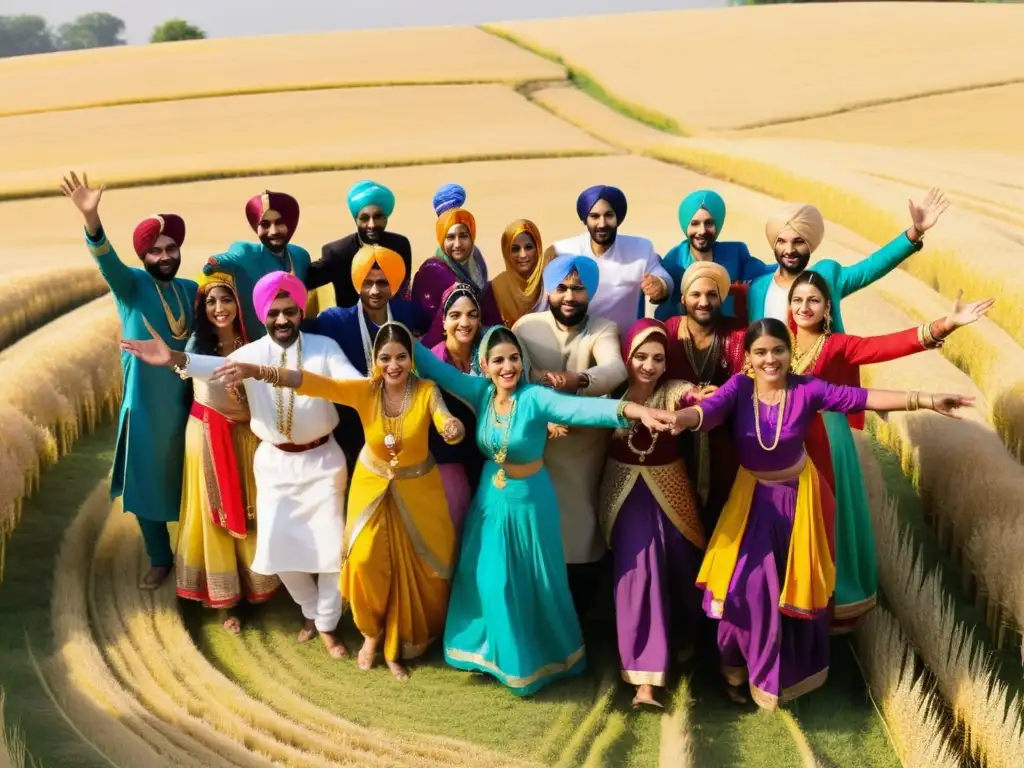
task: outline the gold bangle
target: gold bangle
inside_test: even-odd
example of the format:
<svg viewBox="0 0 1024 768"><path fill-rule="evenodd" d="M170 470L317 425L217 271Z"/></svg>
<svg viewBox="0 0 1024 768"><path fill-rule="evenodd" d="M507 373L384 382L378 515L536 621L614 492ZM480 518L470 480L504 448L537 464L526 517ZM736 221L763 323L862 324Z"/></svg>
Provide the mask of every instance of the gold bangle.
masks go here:
<svg viewBox="0 0 1024 768"><path fill-rule="evenodd" d="M624 399L619 401L620 402L617 408L617 415L620 420L628 420L625 415L625 411L630 402Z"/></svg>
<svg viewBox="0 0 1024 768"><path fill-rule="evenodd" d="M907 394L906 410L911 412L919 409L920 393L919 391L909 391Z"/></svg>
<svg viewBox="0 0 1024 768"><path fill-rule="evenodd" d="M696 425L690 429L694 432L700 431L703 424L704 418L704 412L700 404L692 406L698 415L698 421Z"/></svg>
<svg viewBox="0 0 1024 768"><path fill-rule="evenodd" d="M920 410L921 391L914 391L914 411Z"/></svg>

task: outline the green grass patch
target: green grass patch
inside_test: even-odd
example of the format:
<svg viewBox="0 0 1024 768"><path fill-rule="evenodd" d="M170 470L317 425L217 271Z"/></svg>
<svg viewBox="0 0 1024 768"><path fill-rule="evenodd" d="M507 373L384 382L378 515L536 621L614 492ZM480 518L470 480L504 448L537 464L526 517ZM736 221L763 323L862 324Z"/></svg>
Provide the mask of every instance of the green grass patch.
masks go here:
<svg viewBox="0 0 1024 768"><path fill-rule="evenodd" d="M40 491L24 502L23 515L8 544L5 576L0 591L0 686L8 693L5 707L8 724L19 726L30 754L45 765L81 768L109 768L109 764L68 727L46 693L30 661L30 653L40 660L54 651L51 624L51 597L56 556L65 530L83 501L108 472L111 464L116 427L108 426L78 440L73 451L43 474Z"/></svg>
<svg viewBox="0 0 1024 768"><path fill-rule="evenodd" d="M567 79L583 92L624 116L666 133L678 136L689 136L690 132L670 116L619 96L608 90L589 72L568 62L557 52L537 45L526 39L497 25L482 24L478 28L565 68Z"/></svg>

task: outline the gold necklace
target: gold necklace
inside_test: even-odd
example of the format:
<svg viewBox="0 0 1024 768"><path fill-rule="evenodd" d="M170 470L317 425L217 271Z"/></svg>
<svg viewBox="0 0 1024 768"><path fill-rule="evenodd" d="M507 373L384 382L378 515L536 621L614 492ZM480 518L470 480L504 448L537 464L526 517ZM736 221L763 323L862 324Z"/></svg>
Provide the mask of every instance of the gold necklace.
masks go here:
<svg viewBox="0 0 1024 768"><path fill-rule="evenodd" d="M802 352L797 351L796 340L795 334L791 331L792 344L794 351L792 364L791 366L794 373L803 374L812 370L828 338L829 333L821 333L813 345Z"/></svg>
<svg viewBox="0 0 1024 768"><path fill-rule="evenodd" d="M760 421L759 406L760 401L756 382L755 382L753 399L754 403L754 413L756 437L761 448L769 453L777 448L780 441L783 421L784 411L787 399L787 389L783 389L778 408L778 416L773 445L769 447L765 446L762 438Z"/></svg>
<svg viewBox="0 0 1024 768"><path fill-rule="evenodd" d="M284 435L289 442L292 440L292 429L296 392L294 388L289 388L289 400L286 412L284 405L284 395L283 388L279 385L275 385L275 400L278 432ZM302 366L302 337L300 333L297 343L297 356L296 369L301 370ZM281 350L280 367L286 367L287 348Z"/></svg>
<svg viewBox="0 0 1024 768"><path fill-rule="evenodd" d="M518 400L513 399L507 418L503 439L500 445L490 439L493 435L489 435L490 447L494 453L493 458L494 462L500 466L493 479L494 486L500 489L506 488L507 478L504 467L507 457L508 447L510 440L513 418ZM490 407L494 424L500 428L498 416L495 406L495 395L491 396Z"/></svg>
<svg viewBox="0 0 1024 768"><path fill-rule="evenodd" d="M705 379L704 373L710 362L712 373L714 369L713 360L717 357L719 341L719 335L715 333L711 343L705 352L699 368L696 361L701 352L697 349L695 341L688 332L684 341L684 350L693 371L695 378L701 388L710 384L710 376Z"/></svg>
<svg viewBox="0 0 1024 768"><path fill-rule="evenodd" d="M163 292L158 281L150 275L159 298L173 339L181 341L188 338L190 334L183 300L173 279L170 283L170 287L178 306L179 317L175 317L173 311L164 297Z"/></svg>
<svg viewBox="0 0 1024 768"><path fill-rule="evenodd" d="M653 453L660 433L648 431L651 436L650 446L645 450L637 449L633 443L633 439L641 422L633 422L628 431L626 438L627 446L632 453L638 457L641 464L645 463L646 457ZM653 399L657 393L657 391L643 403L650 408ZM621 401L629 402L629 389L623 394Z"/></svg>
<svg viewBox="0 0 1024 768"><path fill-rule="evenodd" d="M394 471L398 466L399 462L398 456L402 449L404 417L410 403L412 388L412 378L407 379L405 390L397 414L393 416L388 414L388 400L385 387L382 382L380 386L381 400L381 412L383 425L385 433L384 444L390 456L389 465L389 477L393 477Z"/></svg>

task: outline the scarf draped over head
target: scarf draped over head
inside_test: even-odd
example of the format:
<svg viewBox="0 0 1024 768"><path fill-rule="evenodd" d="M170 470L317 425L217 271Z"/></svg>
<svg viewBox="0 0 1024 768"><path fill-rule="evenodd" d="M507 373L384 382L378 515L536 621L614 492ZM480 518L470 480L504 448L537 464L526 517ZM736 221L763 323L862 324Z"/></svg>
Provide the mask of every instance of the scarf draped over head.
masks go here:
<svg viewBox="0 0 1024 768"><path fill-rule="evenodd" d="M137 255L141 258L151 249L161 235L165 235L174 241L180 248L184 243L186 231L185 222L181 217L175 214L155 214L141 221L136 227L133 236L133 246Z"/></svg>
<svg viewBox="0 0 1024 768"><path fill-rule="evenodd" d="M717 233L719 236L724 226L726 214L726 207L723 198L717 193L711 190L698 190L687 195L680 204L678 211L679 224L685 234L693 217L702 208L707 211L715 221Z"/></svg>
<svg viewBox="0 0 1024 768"><path fill-rule="evenodd" d="M453 208L442 213L437 220L435 228L438 246L443 248L447 235L451 228L459 224L465 225L469 232L471 240L475 243L476 237L476 224L475 217L467 210L460 208Z"/></svg>
<svg viewBox="0 0 1024 768"><path fill-rule="evenodd" d="M719 297L724 301L728 295L731 283L728 271L722 266L714 262L696 261L687 268L683 275L681 287L681 294L684 299L689 289L696 280L703 279L709 279L714 282L719 293Z"/></svg>
<svg viewBox="0 0 1024 768"><path fill-rule="evenodd" d="M455 274L458 281L471 283L476 289L482 293L486 287L486 278L484 270L478 262L482 262L482 257L478 257L478 252L475 248L465 262L458 263L444 252L444 245L446 237L451 228L459 224L465 225L468 229L471 241L476 242L476 224L474 216L467 210L460 208L453 208L443 212L437 220L435 229L438 245L436 256L446 264Z"/></svg>
<svg viewBox="0 0 1024 768"><path fill-rule="evenodd" d="M641 318L632 324L621 339L621 350L624 363L628 366L632 356L641 345L655 337L662 342L667 352L669 334L664 324L657 320L650 318Z"/></svg>
<svg viewBox="0 0 1024 768"><path fill-rule="evenodd" d="M774 250L778 237L787 229L791 230L801 237L808 243L811 253L817 250L823 239L824 233L824 222L820 211L814 206L807 204L794 204L779 211L767 220L765 231L770 247Z"/></svg>
<svg viewBox="0 0 1024 768"><path fill-rule="evenodd" d="M627 201L623 192L617 187L601 185L596 185L584 190L579 196L577 202L577 213L580 220L586 222L588 215L599 200L606 200L615 213L618 225L622 224L626 216L627 210Z"/></svg>
<svg viewBox="0 0 1024 768"><path fill-rule="evenodd" d="M357 218L359 214L366 206L373 205L379 207L386 217L390 217L395 207L395 195L391 190L384 186L369 180L364 180L358 182L349 189L347 196L347 203L353 219Z"/></svg>
<svg viewBox="0 0 1024 768"><path fill-rule="evenodd" d="M441 297L441 311L442 317L447 315L454 303L459 299L464 297L470 299L479 313L481 309L480 299L473 285L466 283L455 283L445 290Z"/></svg>
<svg viewBox="0 0 1024 768"><path fill-rule="evenodd" d="M351 274L353 286L359 292L363 283L370 271L376 266L384 272L393 295L397 293L406 277L406 269L404 261L401 255L394 251L376 244L368 244L362 246L352 259Z"/></svg>
<svg viewBox="0 0 1024 768"><path fill-rule="evenodd" d="M584 287L587 291L589 300L593 301L599 286L599 270L596 262L592 257L571 255L566 254L553 259L546 267L543 274L544 289L546 294L552 293L557 287L571 272L576 271Z"/></svg>
<svg viewBox="0 0 1024 768"><path fill-rule="evenodd" d="M482 335L478 344L477 359L481 373L486 377L488 355L492 344L491 339L492 335L500 329L512 335L517 341L517 345L521 354L522 370L517 388L522 388L529 383L531 364L526 348L510 330L501 325L489 327Z"/></svg>
<svg viewBox="0 0 1024 768"><path fill-rule="evenodd" d="M251 228L256 231L259 223L268 211L272 210L277 212L281 216L283 223L287 226L289 239L293 236L298 225L300 210L299 205L295 198L285 193L265 191L264 193L253 197L248 201L245 207L245 214Z"/></svg>
<svg viewBox="0 0 1024 768"><path fill-rule="evenodd" d="M442 186L438 189L433 198L433 206L436 214L439 218L446 211L456 208L461 208L464 204L467 198L466 190L460 185L451 183Z"/></svg>
<svg viewBox="0 0 1024 768"><path fill-rule="evenodd" d="M279 293L284 292L296 301L300 309L304 312L306 308L307 298L307 290L300 279L291 274L281 271L275 271L264 276L256 283L253 293L253 303L256 314L260 321L265 323L271 306Z"/></svg>
<svg viewBox="0 0 1024 768"><path fill-rule="evenodd" d="M249 342L245 331L244 324L241 320L242 310L242 304L234 280L231 275L223 272L214 272L209 275L201 273L196 280L198 286L193 313L198 317L201 312L205 313L204 305L207 296L212 289L216 287L226 288L234 298L238 315L236 324L239 330L243 345Z"/></svg>
<svg viewBox="0 0 1024 768"><path fill-rule="evenodd" d="M502 235L501 248L505 264L505 272L495 277L491 284L493 296L504 321L510 326L519 318L533 309L540 298L543 287L543 273L546 265L540 233L535 224L529 220L518 219L507 226ZM515 269L512 258L512 247L516 238L523 233L529 234L533 240L537 255L537 262L532 273L527 277L522 277Z"/></svg>

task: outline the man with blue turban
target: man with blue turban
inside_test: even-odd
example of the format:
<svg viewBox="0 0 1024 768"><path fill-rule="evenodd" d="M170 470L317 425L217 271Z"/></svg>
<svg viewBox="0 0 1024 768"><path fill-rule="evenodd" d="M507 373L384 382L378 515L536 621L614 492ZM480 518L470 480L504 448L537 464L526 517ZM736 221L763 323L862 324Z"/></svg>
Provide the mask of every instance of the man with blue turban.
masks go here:
<svg viewBox="0 0 1024 768"><path fill-rule="evenodd" d="M546 251L551 259L561 255L584 256L596 262L600 276L601 292L591 296L590 313L611 320L624 330L646 313L645 298L657 305L670 297L674 284L672 278L662 265L651 241L645 238L619 234L618 229L624 221L627 211L626 197L619 188L598 184L583 191L577 199L577 214L587 228L586 233L556 242Z"/></svg>
<svg viewBox="0 0 1024 768"><path fill-rule="evenodd" d="M531 380L560 391L598 397L607 395L626 380L627 372L620 350L619 329L613 321L593 315L589 310L593 296L604 287L598 261L590 256L565 255L556 258L544 269L543 278L549 311L524 315L515 323L513 330L531 360ZM561 427L562 436L549 440L543 458L556 492L570 589L581 619L591 605L607 549L598 521L598 493L610 435L608 430L575 427L567 431Z"/></svg>
<svg viewBox="0 0 1024 768"><path fill-rule="evenodd" d="M412 265L411 245L407 238L399 234L387 231L387 224L395 206L395 195L390 189L374 181L364 180L352 185L347 196L348 209L357 227L356 232L323 246L321 258L310 265L305 286L311 290L330 283L334 288L336 305L340 308L352 308L360 302L360 292L353 285L351 276L353 259L364 245L375 245L398 253L405 263L406 275L399 290L393 294L395 298L407 299Z"/></svg>
<svg viewBox="0 0 1024 768"><path fill-rule="evenodd" d="M725 223L726 205L721 196L712 190L693 191L683 199L678 210L678 222L687 238L675 246L663 257L662 264L673 279L675 287L669 300L657 307L654 317L663 321L686 312L679 287L686 269L695 262L712 262L726 268L731 283L747 283L764 274L773 271L773 267L752 256L744 242L720 242L719 238ZM734 314L732 297L728 297L722 306L722 314L731 318Z"/></svg>

